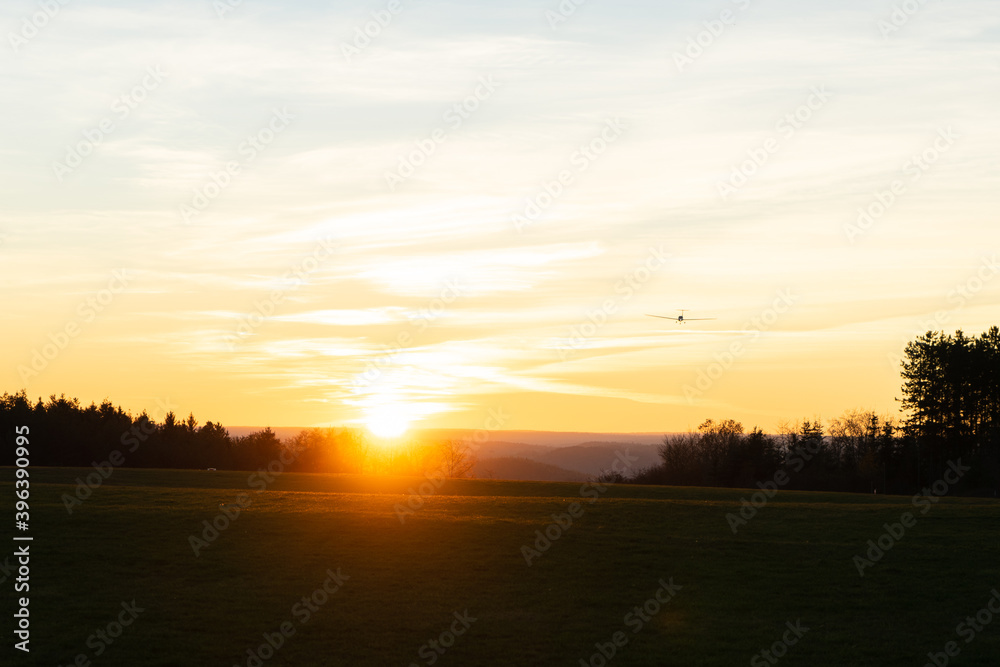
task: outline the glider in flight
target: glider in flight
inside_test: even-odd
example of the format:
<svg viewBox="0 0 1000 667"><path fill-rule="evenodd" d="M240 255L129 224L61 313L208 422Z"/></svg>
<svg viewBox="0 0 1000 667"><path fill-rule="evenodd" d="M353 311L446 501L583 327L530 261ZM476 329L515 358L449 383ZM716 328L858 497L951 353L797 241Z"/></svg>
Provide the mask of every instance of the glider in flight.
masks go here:
<svg viewBox="0 0 1000 667"><path fill-rule="evenodd" d="M660 318L673 320L679 324L692 321L702 321L713 320L717 318L685 318L684 313L687 311L681 308L679 317L672 317L655 315L647 314L648 316Z"/></svg>

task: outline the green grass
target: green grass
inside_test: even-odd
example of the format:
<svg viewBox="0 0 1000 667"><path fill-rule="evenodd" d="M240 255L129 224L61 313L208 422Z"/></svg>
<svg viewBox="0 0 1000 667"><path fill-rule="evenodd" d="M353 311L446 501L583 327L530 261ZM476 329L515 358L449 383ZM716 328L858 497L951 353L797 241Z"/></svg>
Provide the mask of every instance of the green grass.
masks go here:
<svg viewBox="0 0 1000 667"><path fill-rule="evenodd" d="M577 665L620 630L629 638L609 665L748 665L755 654L781 638L787 621L801 620L810 630L779 663L783 665L919 666L950 641L959 641L961 653L951 665L1000 665L1000 616L967 644L955 634L958 622L980 610L1000 583L1000 502L980 499L946 499L934 507L862 578L851 560L912 506L908 497L781 492L734 536L725 519L749 490L612 486L592 504L580 497L581 484L450 480L401 524L394 509L423 480L327 475L283 474L261 494L248 487L248 473L120 469L69 516L60 498L73 490L82 469L32 469L31 655L10 664L67 665L81 652L98 665L246 665L247 652L289 620L297 631L265 665L426 665L417 650L449 628L456 612L467 611L478 620L434 664L443 666L510 665ZM187 539L241 492L251 495L252 504L196 558ZM520 550L575 500L583 503L584 514L528 568ZM89 635L114 621L124 600L146 609L98 659L86 644ZM351 577L304 625L292 614L293 605L322 585L328 568ZM653 596L663 578L683 587L637 634L624 615ZM2 495L12 498L11 469L5 469Z"/></svg>

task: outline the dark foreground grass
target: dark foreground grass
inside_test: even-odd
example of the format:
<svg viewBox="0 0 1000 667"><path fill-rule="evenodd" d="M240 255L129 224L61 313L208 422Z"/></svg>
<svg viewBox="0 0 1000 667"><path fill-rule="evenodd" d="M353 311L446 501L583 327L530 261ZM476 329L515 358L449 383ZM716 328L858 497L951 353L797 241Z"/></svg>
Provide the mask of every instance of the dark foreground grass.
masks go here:
<svg viewBox="0 0 1000 667"><path fill-rule="evenodd" d="M920 666L954 640L961 652L950 665L993 667L1000 664L1000 615L967 643L955 628L987 605L993 589L1000 589L1000 503L992 500L945 499L922 515L909 498L781 492L734 535L725 519L751 491L618 486L601 493L578 484L483 481L449 481L401 524L395 509L422 480L285 473L258 494L245 473L119 470L69 515L60 496L74 493L79 469L33 469L32 473L31 656L3 648L14 664L69 665L81 654L94 665L248 665L249 653L284 624L295 631L263 665L444 665L601 665L595 645L626 639L608 665L769 665L754 655L783 638L788 621L809 629L779 662L783 665ZM852 559L909 510L917 521L882 559L860 576ZM582 502L583 514L528 567L521 550L574 502ZM242 492L253 502L196 557L189 540ZM305 619L301 599L322 587L329 570L348 576L342 587ZM144 610L111 644L90 635L116 621L124 601ZM671 601L646 620L628 614L655 596L663 580L681 587ZM429 647L465 612L477 620L442 654ZM12 498L12 471L6 468L0 495ZM4 625L12 626L12 605L7 605Z"/></svg>

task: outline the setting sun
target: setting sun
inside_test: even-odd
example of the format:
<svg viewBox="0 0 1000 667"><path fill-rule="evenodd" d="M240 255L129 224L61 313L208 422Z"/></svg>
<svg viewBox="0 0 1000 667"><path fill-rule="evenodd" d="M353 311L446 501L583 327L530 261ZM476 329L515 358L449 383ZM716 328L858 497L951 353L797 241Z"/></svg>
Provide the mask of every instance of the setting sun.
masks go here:
<svg viewBox="0 0 1000 667"><path fill-rule="evenodd" d="M1000 337L1000 57L1000 0L631 0L377 0L349 2L258 0L19 0L0 3L6 46L0 152L0 360L0 494L12 543L0 557L0 580L14 579L14 612L6 611L7 665L143 664L326 667L560 665L591 667L1000 665Z"/></svg>
<svg viewBox="0 0 1000 667"><path fill-rule="evenodd" d="M372 407L367 413L365 422L367 430L377 437L384 438L394 438L403 435L410 426L411 421L403 406L393 403L389 403Z"/></svg>

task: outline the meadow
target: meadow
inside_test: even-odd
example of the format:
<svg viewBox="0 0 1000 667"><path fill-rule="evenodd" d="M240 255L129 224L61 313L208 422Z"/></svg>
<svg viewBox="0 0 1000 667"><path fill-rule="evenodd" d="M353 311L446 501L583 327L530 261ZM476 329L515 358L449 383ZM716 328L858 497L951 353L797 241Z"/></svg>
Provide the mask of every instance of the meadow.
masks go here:
<svg viewBox="0 0 1000 667"><path fill-rule="evenodd" d="M268 479L239 472L117 469L69 513L65 503L92 468L32 468L31 654L18 654L16 664L61 665L379 666L580 665L790 665L921 666L938 653L952 665L994 667L1000 660L1000 615L973 632L965 619L980 612L1000 585L1000 501L954 497L917 505L908 497L779 491L752 513L742 504L755 490L461 480L285 473ZM860 575L857 563L880 537L889 548ZM734 533L729 524L742 508L747 521ZM900 533L894 526L907 511L915 520ZM9 468L0 494L14 496ZM958 657L944 656L951 641Z"/></svg>

